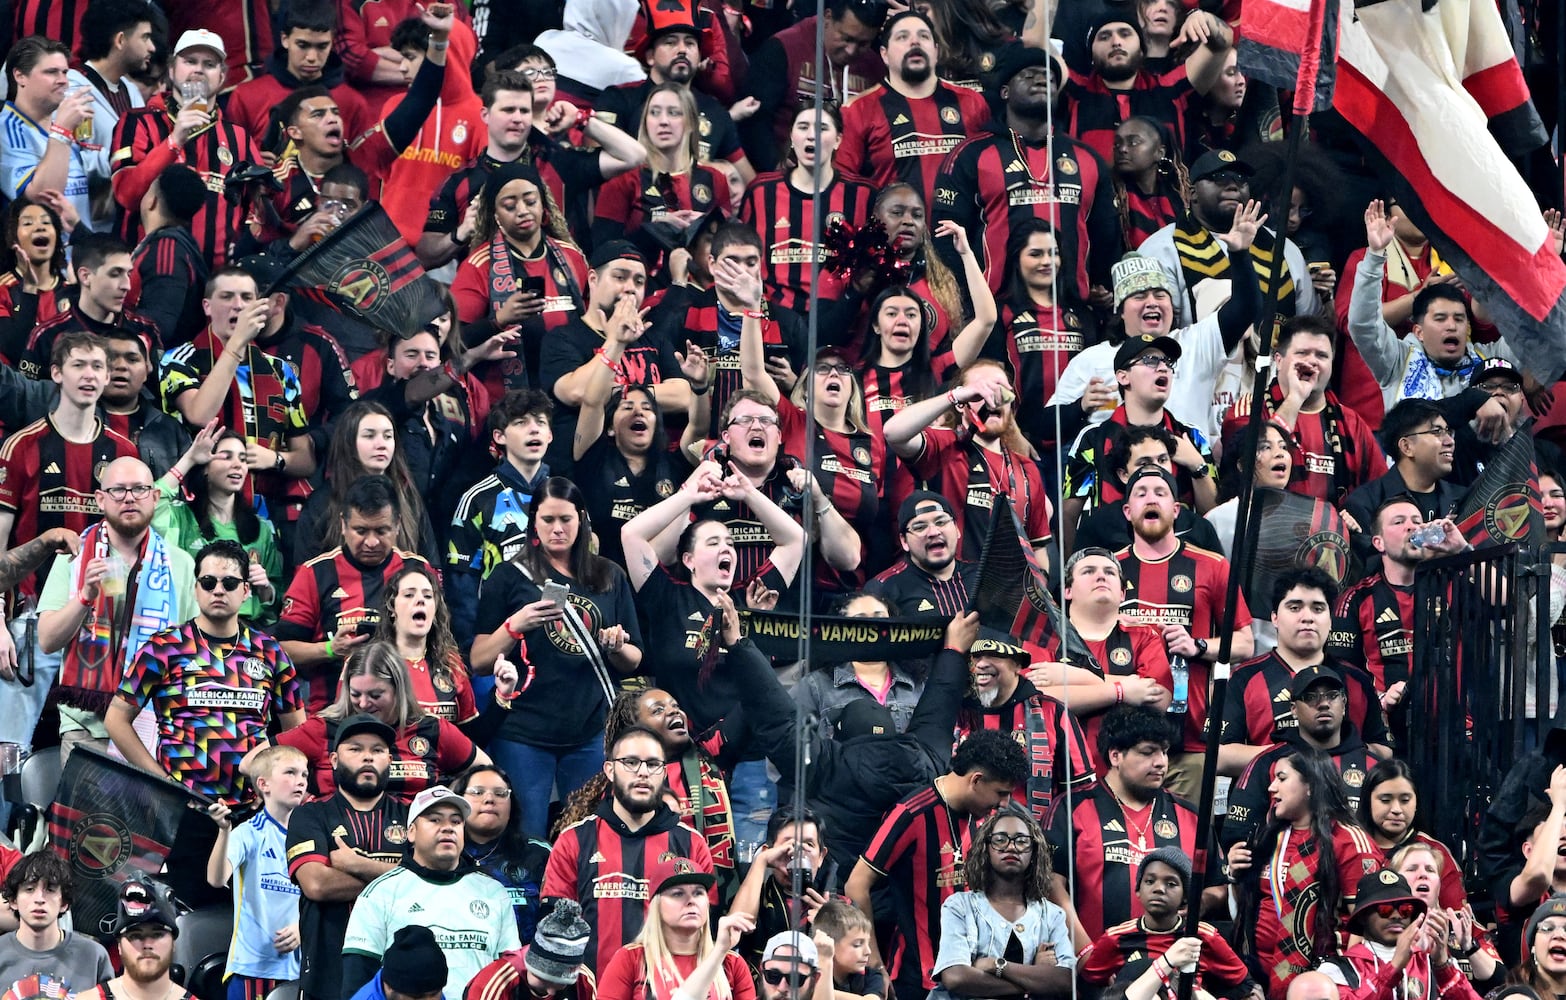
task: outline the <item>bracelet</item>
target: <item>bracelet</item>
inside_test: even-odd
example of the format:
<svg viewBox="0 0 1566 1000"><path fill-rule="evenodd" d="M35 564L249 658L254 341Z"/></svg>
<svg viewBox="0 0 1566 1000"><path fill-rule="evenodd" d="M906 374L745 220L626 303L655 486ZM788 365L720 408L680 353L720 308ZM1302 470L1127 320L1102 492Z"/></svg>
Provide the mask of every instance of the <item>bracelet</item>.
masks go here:
<svg viewBox="0 0 1566 1000"><path fill-rule="evenodd" d="M51 126L47 137L51 140L60 142L70 146L75 144L75 136L71 131L59 126Z"/></svg>
<svg viewBox="0 0 1566 1000"><path fill-rule="evenodd" d="M286 455L282 452L275 452L276 457L274 464L274 471L280 472L286 470Z"/></svg>
<svg viewBox="0 0 1566 1000"><path fill-rule="evenodd" d="M594 355L600 359L610 370L618 375L619 370L617 365L606 356L605 349L600 347L594 350Z"/></svg>
<svg viewBox="0 0 1566 1000"><path fill-rule="evenodd" d="M95 602L94 600L87 598L84 592L78 592L75 599L85 608L92 608Z"/></svg>
<svg viewBox="0 0 1566 1000"><path fill-rule="evenodd" d="M447 51L449 44L449 40L432 40L428 43L430 49L435 52L440 53Z"/></svg>
<svg viewBox="0 0 1566 1000"><path fill-rule="evenodd" d="M583 108L578 110L577 116L573 127L580 129L596 117L595 111L591 108Z"/></svg>
<svg viewBox="0 0 1566 1000"><path fill-rule="evenodd" d="M244 365L247 359L246 359L245 355L225 349L222 353L224 355L235 359L238 365Z"/></svg>
<svg viewBox="0 0 1566 1000"><path fill-rule="evenodd" d="M174 137L171 134L166 141L165 144L167 148L176 153L181 152L181 145L175 141Z"/></svg>
<svg viewBox="0 0 1566 1000"><path fill-rule="evenodd" d="M692 390L693 395L700 397L706 395L711 389L711 384L710 382L699 387L693 387Z"/></svg>
<svg viewBox="0 0 1566 1000"><path fill-rule="evenodd" d="M514 640L520 642L524 641L525 635L525 631L518 629L513 629L509 618L503 622L503 627L508 636Z"/></svg>
<svg viewBox="0 0 1566 1000"><path fill-rule="evenodd" d="M746 318L761 320L766 319L766 313L760 310L744 310L741 315Z"/></svg>
<svg viewBox="0 0 1566 1000"><path fill-rule="evenodd" d="M955 397L955 390L946 392L946 398L948 402L953 409L961 409L961 404Z"/></svg>
<svg viewBox="0 0 1566 1000"><path fill-rule="evenodd" d="M1120 704L1124 702L1124 688L1122 682L1115 682L1114 684L1116 704Z"/></svg>
<svg viewBox="0 0 1566 1000"><path fill-rule="evenodd" d="M328 636L325 641L325 653L328 659L334 659L333 640L332 636Z"/></svg>

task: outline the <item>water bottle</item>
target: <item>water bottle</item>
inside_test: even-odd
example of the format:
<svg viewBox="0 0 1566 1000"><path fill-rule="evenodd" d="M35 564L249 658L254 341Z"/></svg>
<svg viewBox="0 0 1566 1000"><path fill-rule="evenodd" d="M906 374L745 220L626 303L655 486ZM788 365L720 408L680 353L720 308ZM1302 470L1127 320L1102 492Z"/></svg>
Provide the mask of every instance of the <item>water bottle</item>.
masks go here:
<svg viewBox="0 0 1566 1000"><path fill-rule="evenodd" d="M1172 714L1185 714L1188 709L1188 693L1189 671L1188 663L1185 657L1176 654L1169 657L1173 686L1173 695L1166 712Z"/></svg>
<svg viewBox="0 0 1566 1000"><path fill-rule="evenodd" d="M1444 525L1439 522L1430 522L1417 528L1408 536L1410 544L1419 548L1429 548L1444 541L1446 534Z"/></svg>

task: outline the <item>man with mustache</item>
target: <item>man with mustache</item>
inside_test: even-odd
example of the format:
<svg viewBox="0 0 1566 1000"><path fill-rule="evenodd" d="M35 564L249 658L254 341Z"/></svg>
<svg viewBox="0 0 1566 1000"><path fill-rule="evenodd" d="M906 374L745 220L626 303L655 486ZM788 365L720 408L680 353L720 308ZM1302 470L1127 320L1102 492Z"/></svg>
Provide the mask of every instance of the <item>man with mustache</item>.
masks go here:
<svg viewBox="0 0 1566 1000"><path fill-rule="evenodd" d="M410 848L397 867L365 888L354 906L347 927L343 949L342 998L348 1000L389 960L393 947L402 945L399 930L419 924L434 929L448 968L443 995L461 997L468 983L491 961L521 945L509 895L500 883L480 869L464 852L464 822L471 812L471 803L442 784L419 791L408 810L407 833Z"/></svg>
<svg viewBox="0 0 1566 1000"><path fill-rule="evenodd" d="M194 995L172 980L170 973L173 962L174 941L177 935L175 903L164 888L139 875L125 883L121 889L113 933L124 970L123 974L90 989L85 989L75 994L85 1000L112 1000L134 996L157 997L161 1000L194 1000Z"/></svg>
<svg viewBox="0 0 1566 1000"><path fill-rule="evenodd" d="M969 610L978 582L978 562L958 559L960 531L951 503L944 495L930 491L916 491L903 501L898 513L899 543L905 555L865 586L865 592L890 600L901 616L933 622L946 621Z"/></svg>
<svg viewBox="0 0 1566 1000"><path fill-rule="evenodd" d="M881 188L895 180L907 181L922 193L926 207L932 202L937 174L946 155L992 117L981 93L937 79L936 68L940 55L932 23L926 15L912 8L890 16L881 31L880 52L888 71L886 79L843 109L843 136L836 163L845 172L862 176Z"/></svg>
<svg viewBox="0 0 1566 1000"><path fill-rule="evenodd" d="M339 728L331 757L336 788L331 797L302 805L290 816L287 850L290 877L300 888L301 989L309 1000L342 1000L343 947L353 905L369 882L396 868L408 838L405 805L384 793L396 732L373 715L361 714L345 719ZM510 919L509 900L503 908Z"/></svg>

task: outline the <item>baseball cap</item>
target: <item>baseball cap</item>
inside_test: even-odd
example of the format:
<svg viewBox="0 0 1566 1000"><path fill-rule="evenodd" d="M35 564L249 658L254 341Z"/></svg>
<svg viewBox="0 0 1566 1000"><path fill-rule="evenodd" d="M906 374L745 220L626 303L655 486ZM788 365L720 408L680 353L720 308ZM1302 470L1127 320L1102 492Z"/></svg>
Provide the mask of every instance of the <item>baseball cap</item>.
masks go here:
<svg viewBox="0 0 1566 1000"><path fill-rule="evenodd" d="M411 826L422 813L438 805L449 803L457 807L464 822L471 813L471 806L464 797L457 794L445 785L435 785L422 790L415 795L409 807L406 825Z"/></svg>
<svg viewBox="0 0 1566 1000"><path fill-rule="evenodd" d="M1298 700L1313 686L1326 683L1339 689L1347 689L1342 675L1332 668L1321 664L1303 669L1293 676L1291 684L1292 699Z"/></svg>
<svg viewBox="0 0 1566 1000"><path fill-rule="evenodd" d="M625 260L638 262L646 266L646 257L633 242L623 239L613 239L597 247L589 261L589 266L596 271L617 260Z"/></svg>
<svg viewBox="0 0 1566 1000"><path fill-rule="evenodd" d="M334 751L351 736L367 732L376 734L381 736L389 748L395 744L396 732L391 726L375 716L367 713L361 713L348 718L338 727L333 744Z"/></svg>
<svg viewBox="0 0 1566 1000"><path fill-rule="evenodd" d="M652 896L656 896L669 889L684 885L695 885L710 889L716 884L715 874L699 870L691 859L665 852L654 863L649 872L648 885L653 887Z"/></svg>
<svg viewBox="0 0 1566 1000"><path fill-rule="evenodd" d="M1163 290L1173 297L1175 291L1171 276L1158 260L1135 252L1126 254L1111 267L1111 282L1113 290L1113 300L1117 311L1127 298L1139 292L1153 290Z"/></svg>
<svg viewBox="0 0 1566 1000"><path fill-rule="evenodd" d="M226 60L227 53L222 38L216 33L206 29L197 28L188 30L181 34L173 50L176 55L192 48L203 47L213 50L222 58Z"/></svg>
<svg viewBox="0 0 1566 1000"><path fill-rule="evenodd" d="M1475 370L1469 381L1470 388L1476 386L1494 376L1500 376L1510 378L1518 384L1523 384L1523 374L1516 366L1504 358L1495 357L1484 360L1480 366Z"/></svg>
<svg viewBox="0 0 1566 1000"><path fill-rule="evenodd" d="M1134 471L1127 480L1124 492L1129 496L1134 485L1142 479L1155 478L1162 480L1169 488L1172 494L1179 496L1179 489L1177 481L1170 472L1159 466L1150 464L1141 466Z"/></svg>
<svg viewBox="0 0 1566 1000"><path fill-rule="evenodd" d="M1181 349L1177 340L1167 336L1157 336L1150 334L1144 334L1134 337L1130 337L1120 345L1115 354L1114 367L1116 371L1128 370L1133 360L1149 350L1157 349L1172 361L1177 361L1181 355Z"/></svg>
<svg viewBox="0 0 1566 1000"><path fill-rule="evenodd" d="M1427 904L1416 896L1405 878L1392 869L1382 869L1362 875L1358 883L1354 907L1347 920L1347 927L1354 929L1361 915L1371 908L1384 904L1405 902L1415 904L1416 916L1427 909Z"/></svg>
<svg viewBox="0 0 1566 1000"><path fill-rule="evenodd" d="M863 736L887 737L897 735L894 719L888 709L871 698L857 698L846 705L840 710L834 723L835 739L843 741Z"/></svg>
<svg viewBox="0 0 1566 1000"><path fill-rule="evenodd" d="M922 513L929 513L936 509L943 511L949 516L955 518L955 514L951 505L944 495L932 491L922 490L914 492L903 501L899 509L898 520L899 534L906 533L908 524Z"/></svg>
<svg viewBox="0 0 1566 1000"><path fill-rule="evenodd" d="M797 931L784 931L776 934L767 940L763 953L761 964L777 960L801 962L813 969L819 968L819 954L812 939ZM786 950L789 954L778 954Z"/></svg>
<svg viewBox="0 0 1566 1000"><path fill-rule="evenodd" d="M1221 150L1211 150L1197 158L1189 171L1189 177L1192 182L1205 179L1220 172L1232 172L1245 177L1254 176L1254 170L1248 163L1238 158L1232 151Z"/></svg>

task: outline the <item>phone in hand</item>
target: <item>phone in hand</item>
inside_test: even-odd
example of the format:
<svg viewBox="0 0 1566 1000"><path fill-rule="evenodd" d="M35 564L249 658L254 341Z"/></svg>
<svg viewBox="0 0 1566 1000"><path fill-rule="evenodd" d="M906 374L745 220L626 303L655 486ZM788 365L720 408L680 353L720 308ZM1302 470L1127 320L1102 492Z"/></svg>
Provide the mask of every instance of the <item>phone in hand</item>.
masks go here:
<svg viewBox="0 0 1566 1000"><path fill-rule="evenodd" d="M554 603L557 607L564 608L567 603L568 586L552 580L546 582L542 589L542 600Z"/></svg>
<svg viewBox="0 0 1566 1000"><path fill-rule="evenodd" d="M366 620L362 620L354 626L353 634L357 636L373 636L377 629L377 623Z"/></svg>
<svg viewBox="0 0 1566 1000"><path fill-rule="evenodd" d="M546 294L546 282L544 276L525 275L520 283L520 290L540 299L544 298Z"/></svg>

